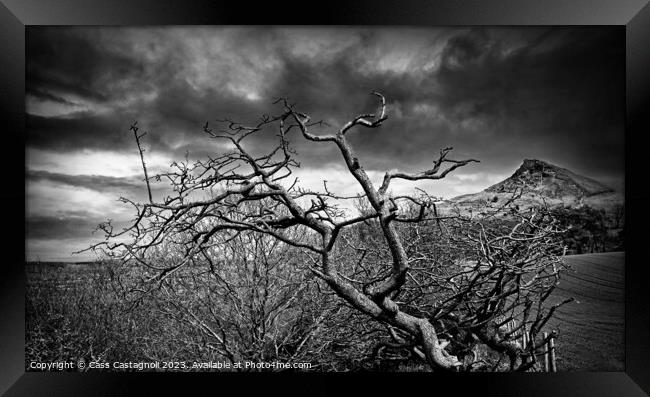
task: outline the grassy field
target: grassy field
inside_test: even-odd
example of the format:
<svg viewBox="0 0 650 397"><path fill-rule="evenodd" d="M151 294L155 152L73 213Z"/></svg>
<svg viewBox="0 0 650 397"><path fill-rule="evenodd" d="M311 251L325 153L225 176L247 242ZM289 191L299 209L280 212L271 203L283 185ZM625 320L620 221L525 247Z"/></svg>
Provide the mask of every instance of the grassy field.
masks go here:
<svg viewBox="0 0 650 397"><path fill-rule="evenodd" d="M545 328L559 330L559 337L556 343L558 371L624 371L624 270L625 254L621 252L609 253L574 255L566 257L567 263L571 265L571 269L563 275L560 284L550 298L552 304L573 296L576 301L559 308L555 316Z"/></svg>
<svg viewBox="0 0 650 397"><path fill-rule="evenodd" d="M117 313L114 295L108 287L109 283L103 268L87 264L27 264L26 271L28 286L26 305L26 361L75 360L81 358L103 357L108 360L148 359L140 347L154 335L166 335L171 328L167 327L162 319L147 314L149 309L144 307L128 316ZM566 260L571 267L562 277L560 284L549 299L551 304L573 296L577 301L561 307L545 327L544 331L557 330L559 334L556 345L558 371L622 371L624 367L624 252L567 256ZM175 336L167 336L157 342L165 356L173 356ZM178 329L181 334L186 331Z"/></svg>
<svg viewBox="0 0 650 397"><path fill-rule="evenodd" d="M105 273L99 265L88 263L27 263L25 269L27 284L25 307L26 333L25 337L26 367L30 361L40 362L88 360L100 357L106 352L110 352L110 357L118 360L136 356L138 344L132 337L128 324L123 321L125 317L113 317L117 312L117 307Z"/></svg>

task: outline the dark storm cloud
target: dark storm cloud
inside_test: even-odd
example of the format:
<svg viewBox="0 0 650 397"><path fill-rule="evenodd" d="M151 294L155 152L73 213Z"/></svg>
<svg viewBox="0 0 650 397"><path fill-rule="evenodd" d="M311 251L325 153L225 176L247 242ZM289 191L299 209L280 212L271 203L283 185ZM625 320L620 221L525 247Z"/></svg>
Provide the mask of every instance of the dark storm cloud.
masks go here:
<svg viewBox="0 0 650 397"><path fill-rule="evenodd" d="M95 30L81 28L39 27L26 29L27 59L27 71L26 87L27 93L50 93L57 92L74 95L100 101L104 101L108 99L116 82L129 78L134 83L141 84L144 70L141 60L130 58L113 51L108 51L102 47Z"/></svg>
<svg viewBox="0 0 650 397"><path fill-rule="evenodd" d="M585 28L552 30L539 34L519 48L507 49L490 30L476 30L453 37L447 43L441 55L441 67L423 80L417 88L411 86L408 79L394 79L383 87L384 92L402 92L404 86L413 91L413 95L397 96L403 116L388 121L380 133L366 133L371 139L359 140L360 147L370 155L380 154L374 158L407 158L420 159L431 157L439 146L454 145L463 155L482 159L481 170L494 171L517 165L524 157L539 157L568 166L586 174L621 177L623 169L624 83L624 37L621 31ZM413 106L419 104L434 105L430 111L444 115L444 120L426 120L426 114L415 114Z"/></svg>
<svg viewBox="0 0 650 397"><path fill-rule="evenodd" d="M139 176L123 177L115 177L100 175L71 175L40 170L26 170L26 178L29 183L35 184L46 182L59 186L63 185L90 190L104 194L112 199L116 200L120 197L124 197L137 202L146 200L147 196L147 192L144 178ZM155 198L162 197L171 194L168 186L152 177L150 183L151 191ZM114 208L107 208L106 211L114 210Z"/></svg>
<svg viewBox="0 0 650 397"><path fill-rule="evenodd" d="M36 98L46 100L63 104L68 105L74 106L78 105L77 103L70 101L46 91L41 90L32 88L29 93Z"/></svg>
<svg viewBox="0 0 650 397"><path fill-rule="evenodd" d="M128 122L117 120L110 115L96 115L83 112L69 117L47 117L27 114L26 123L28 144L33 147L61 151L70 151L84 148L97 149L121 149L133 144L133 138L128 132Z"/></svg>
<svg viewBox="0 0 650 397"><path fill-rule="evenodd" d="M134 54L133 48L106 44L105 36L74 29L35 29L28 37L28 84L30 92L57 96L74 90L76 95L100 102L115 102L101 115L81 113L52 118L28 117L29 143L35 146L64 150L83 147L121 150L132 146L127 124L136 119L150 132L147 143L155 150L181 156L187 151L200 155L213 152L205 146L201 124L223 116L251 124L262 114L280 110L270 104L275 97L288 96L303 110L338 127L354 115L374 110L377 102L368 93L376 89L388 97L390 118L380 130L361 130L349 136L369 169L425 167L441 147L455 146L460 157L480 157L484 170L504 169L526 157L542 157L590 172L604 173L622 165L622 140L618 135L623 125L623 31L604 28L561 28L557 29L495 29L451 30L438 56L439 67L423 71L410 66L400 71L382 67L382 57L406 47L415 38L423 38L423 48L439 39L440 31L417 31L350 29L346 34L354 39L349 45L330 51L326 57L306 56L292 52L292 41L301 32L258 29L243 30L229 35L221 52L205 56L210 78L193 85L187 63L198 62L186 41L203 35L191 29L180 31L176 40L153 42L164 56L152 61ZM314 145L296 137L292 141L308 165L339 162L339 155L331 145ZM228 76L236 76L240 69L249 70L252 75L243 75L243 83L261 74L260 100L250 101L228 90ZM152 90L154 99L123 105L122 97ZM249 143L254 147L265 148L272 144L273 134L265 134ZM268 72L264 67L269 58L280 66ZM508 40L512 35L521 39L515 44ZM212 32L217 38L222 32L217 29Z"/></svg>
<svg viewBox="0 0 650 397"><path fill-rule="evenodd" d="M28 196L35 204L27 219L28 239L85 239L95 227L104 209L95 208L93 213L70 211L81 199L58 198L60 205L45 205L46 198L32 196L62 186L90 189L105 196L146 199L140 176L117 177L115 164L97 165L92 172L106 175L85 175L83 160L57 167L69 154L78 159L88 153L118 152L120 161L134 161L134 170L120 171L122 175L136 172L140 166L130 125L135 120L147 135L143 140L147 158L160 167L169 159L182 160L188 151L193 159L227 150L221 141L207 139L201 128L206 121L218 129L217 119L228 118L251 126L264 114L276 114L282 107L272 104L277 97L288 97L298 109L331 126L313 127L313 133L330 133L355 116L377 110L377 98L368 93L378 90L387 97L389 118L380 128L351 131L348 136L365 168L374 172L395 168L412 172L430 166L441 147L454 146L453 158L476 158L482 161L462 169L449 179L467 185L494 183L493 176L510 175L525 158L540 158L622 189L623 178L624 82L624 29L606 27L517 28L451 28L429 29L375 28L89 28L27 27L27 145L38 157L40 171L31 170L29 157L27 167ZM297 150L302 167L325 172L341 165L341 155L332 144L307 142L295 130L289 140ZM277 141L276 130L270 129L246 141L244 146L255 154L271 150ZM114 207L106 208L106 216L125 216ZM163 195L161 184L153 184L154 195ZM65 195L74 194L75 189L59 189Z"/></svg>
<svg viewBox="0 0 650 397"><path fill-rule="evenodd" d="M91 239L99 239L104 238L105 232L99 229L98 226L106 222L107 218L94 217L90 214L84 211L60 211L54 215L34 215L26 217L26 224L25 235L26 239L35 240L56 240L77 239L82 242ZM127 224L127 220L111 220L111 224L115 230L122 230ZM87 248L91 244L85 244L81 248ZM66 256L72 252L65 252Z"/></svg>
<svg viewBox="0 0 650 397"><path fill-rule="evenodd" d="M101 175L71 175L51 172L40 170L27 170L26 173L27 180L31 182L49 181L54 183L100 191L130 191L136 189L140 190L143 185L143 178L132 177L126 178L105 176Z"/></svg>
<svg viewBox="0 0 650 397"><path fill-rule="evenodd" d="M624 113L624 33L621 29L573 28L569 29L550 30L528 44L504 56L498 42L485 30L477 30L451 39L443 52L443 64L436 77L441 89L437 100L444 112L459 120L474 118L482 119L492 125L492 131L485 131L484 136L490 138L495 153L486 152L487 158L533 156L546 157L589 172L605 173L609 170L620 175L622 170ZM473 138L477 144L484 141L479 133Z"/></svg>
<svg viewBox="0 0 650 397"><path fill-rule="evenodd" d="M588 172L604 174L622 170L623 82L623 30L606 28L492 29L452 30L438 57L439 67L424 71L407 68L401 71L381 68L381 56L402 49L417 34L432 45L439 39L440 32L395 30L383 35L381 30L349 29L352 44L330 51L326 57L306 56L292 52L292 41L300 32L252 29L229 34L222 51L206 57L211 78L193 85L187 63L198 62L184 39L202 35L191 29L179 31L178 39L149 43L164 55L155 60L136 55L135 44L117 45L91 29L30 28L28 36L28 92L37 97L73 103L66 94L109 105L105 112L78 112L56 117L28 116L29 145L63 151L84 148L122 150L134 146L127 126L137 118L143 127L151 131L146 142L153 150L177 157L188 151L196 155L213 154L213 149L206 147L200 125L221 116L253 124L260 115L280 110L270 104L275 97L287 96L315 118L329 121L334 129L356 114L375 110L376 104L368 91L379 90L388 97L390 118L381 129L351 133L350 138L369 169L424 167L441 147L455 145L459 156L481 158L484 170L508 168L525 157L540 157ZM261 75L265 83L258 89L261 100L251 101L226 89L230 76L241 67ZM296 137L292 141L308 165L339 162L339 155L331 145L314 145ZM248 143L253 147L265 148L273 144L273 134L265 134ZM137 98L126 104L125 98L148 90L153 96L148 102ZM279 67L271 71L264 70L265 56L272 56ZM515 35L521 39L514 45L508 38ZM221 30L211 32L218 38Z"/></svg>
<svg viewBox="0 0 650 397"><path fill-rule="evenodd" d="M33 239L59 239L82 238L88 238L94 235L101 236L101 232L95 232L99 223L107 221L106 219L94 218L85 213L81 212L71 213L64 212L54 216L46 215L35 215L26 218L26 238Z"/></svg>
<svg viewBox="0 0 650 397"><path fill-rule="evenodd" d="M237 97L220 86L193 87L189 82L183 64L192 59L186 48L176 43L158 43L166 47L164 61L148 65L141 60L131 59L114 48L107 50L98 35L79 30L35 29L28 37L30 54L27 73L31 94L40 97L52 97L71 93L70 86L79 88L72 93L80 97L100 103L116 100L115 106L99 116L82 112L47 118L30 115L28 128L30 145L65 150L73 148L122 149L131 144L124 130L133 119L142 120L141 124L154 132L148 138L154 149L179 153L189 149L202 150L202 145L192 142L201 140L200 127L206 120L225 117L253 124L261 114L279 111L271 103L275 97L286 96L316 117L342 124L348 118L377 107L368 93L374 90L388 91L389 100L396 102L417 94L416 85L407 75L395 75L388 73L361 73L358 52L363 48L381 45L374 33L350 31L351 36L360 35L359 43L332 54L331 58L314 60L292 54L281 36L263 29L247 31L234 36L227 50L241 55L258 50L260 41L279 48L276 54L282 69L265 76L271 86L261 91L262 100L254 102ZM126 91L120 81L128 82L133 93L144 87L152 88L157 96L152 102L122 107L119 102ZM318 150L309 150L312 146L294 140L306 157L326 160ZM239 66L226 63L218 71L231 72ZM171 141L190 140L190 146L177 147ZM325 149L325 156L332 160L333 150ZM263 138L261 145L270 143ZM246 64L245 55L240 61Z"/></svg>

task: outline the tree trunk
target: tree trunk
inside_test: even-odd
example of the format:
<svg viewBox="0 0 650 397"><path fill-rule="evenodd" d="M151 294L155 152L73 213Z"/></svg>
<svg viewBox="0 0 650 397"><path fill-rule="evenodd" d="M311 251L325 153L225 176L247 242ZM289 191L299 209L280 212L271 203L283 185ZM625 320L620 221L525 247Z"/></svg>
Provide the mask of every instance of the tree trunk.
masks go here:
<svg viewBox="0 0 650 397"><path fill-rule="evenodd" d="M418 329L419 329L425 356L430 366L434 369L441 368L447 370L457 370L463 364L454 356L448 354L440 343L433 325L427 319L420 319L417 323Z"/></svg>

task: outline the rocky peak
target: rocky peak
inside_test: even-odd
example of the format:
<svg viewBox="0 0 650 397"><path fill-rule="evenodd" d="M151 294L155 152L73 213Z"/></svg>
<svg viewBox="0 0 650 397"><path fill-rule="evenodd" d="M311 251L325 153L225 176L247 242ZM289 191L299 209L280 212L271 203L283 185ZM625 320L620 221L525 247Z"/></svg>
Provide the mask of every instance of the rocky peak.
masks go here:
<svg viewBox="0 0 650 397"><path fill-rule="evenodd" d="M519 168L515 171L513 175L505 180L486 189L485 192L496 193L502 193L513 192L517 188L525 186L530 190L532 190L541 195L552 198L558 198L571 196L577 199L588 197L598 194L612 192L612 189L590 178L585 177L568 170L538 159L525 159Z"/></svg>
<svg viewBox="0 0 650 397"><path fill-rule="evenodd" d="M517 175L528 172L531 173L540 173L545 172L554 171L560 167L558 167L544 161L536 159L525 159L520 167L515 171L515 175Z"/></svg>

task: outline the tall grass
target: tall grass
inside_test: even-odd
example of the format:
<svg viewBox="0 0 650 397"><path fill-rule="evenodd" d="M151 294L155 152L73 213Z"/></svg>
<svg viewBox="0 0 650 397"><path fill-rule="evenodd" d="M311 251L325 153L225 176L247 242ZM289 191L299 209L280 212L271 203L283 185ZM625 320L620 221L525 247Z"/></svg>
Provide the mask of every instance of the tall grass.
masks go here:
<svg viewBox="0 0 650 397"><path fill-rule="evenodd" d="M142 309L128 313L119 303L117 293L112 287L109 264L93 265L65 265L27 264L27 284L25 313L26 323L25 350L26 367L29 371L29 362L76 361L82 359L86 361L120 361L137 359L141 354L138 331L140 327L138 319L142 319Z"/></svg>
<svg viewBox="0 0 650 397"><path fill-rule="evenodd" d="M193 295L179 291L171 308L169 300L161 299L161 294L151 294L134 306L126 297L116 274L133 278L132 269L125 269L123 265L103 263L90 265L75 265L27 264L27 272L25 358L26 370L34 370L29 368L31 362L67 361L104 362L194 361L199 362L225 361L225 359L214 346L215 341L205 334L202 329L182 316L182 310L174 311L169 309L180 305L186 308L200 309L199 304L212 308L223 306L224 302L204 297L200 303L187 299ZM313 337L324 337L329 342L309 338L303 348L308 351L315 370L350 370L352 365L333 366L338 358L330 350L339 350L329 344L338 338L350 341L354 338L345 334L334 336L329 333L328 327ZM244 354L255 346L244 338L239 344L238 359L250 359ZM239 323L239 327L229 331L229 339L238 338L247 328L245 323ZM267 357L266 361L282 360L293 355L288 353L280 357ZM296 305L318 304L317 302L299 301ZM317 350L312 349L312 343L321 348ZM299 324L297 320L289 326L295 327ZM341 353L349 355L349 351Z"/></svg>

